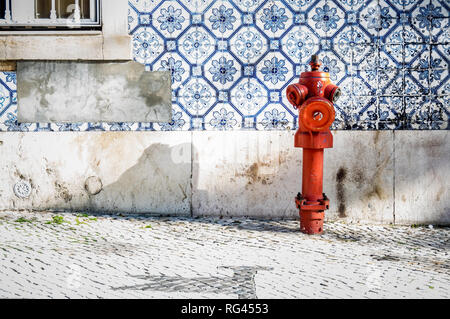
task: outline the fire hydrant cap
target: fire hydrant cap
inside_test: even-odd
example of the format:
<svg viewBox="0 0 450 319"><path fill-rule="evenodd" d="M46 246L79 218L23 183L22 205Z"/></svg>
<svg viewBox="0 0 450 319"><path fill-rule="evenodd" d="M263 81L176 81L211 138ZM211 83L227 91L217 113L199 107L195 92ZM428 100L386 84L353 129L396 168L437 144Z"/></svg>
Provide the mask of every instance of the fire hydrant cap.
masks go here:
<svg viewBox="0 0 450 319"><path fill-rule="evenodd" d="M333 122L335 118L335 112L332 104L327 99L319 97L311 98L304 103L300 109L299 118L302 124L309 130L318 132L326 130L330 127Z"/></svg>

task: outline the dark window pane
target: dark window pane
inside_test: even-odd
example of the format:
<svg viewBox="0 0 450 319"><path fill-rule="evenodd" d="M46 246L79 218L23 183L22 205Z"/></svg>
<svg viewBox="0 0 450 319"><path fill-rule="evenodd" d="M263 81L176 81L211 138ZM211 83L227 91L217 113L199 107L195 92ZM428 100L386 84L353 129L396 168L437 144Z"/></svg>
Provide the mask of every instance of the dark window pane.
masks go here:
<svg viewBox="0 0 450 319"><path fill-rule="evenodd" d="M73 19L73 15L75 10L75 1L73 0L56 0L57 16L59 18L68 18L72 17Z"/></svg>
<svg viewBox="0 0 450 319"><path fill-rule="evenodd" d="M50 17L51 4L51 0L36 0L35 3L35 17L38 19L49 19Z"/></svg>
<svg viewBox="0 0 450 319"><path fill-rule="evenodd" d="M80 11L82 20L83 19L90 19L90 14L91 16L90 9L90 0L80 0L80 4L81 8Z"/></svg>
<svg viewBox="0 0 450 319"><path fill-rule="evenodd" d="M5 17L6 4L6 0L0 0L0 19L4 19Z"/></svg>
<svg viewBox="0 0 450 319"><path fill-rule="evenodd" d="M75 9L75 1L73 0L57 0L58 4L57 5L58 17L61 18L67 18L71 17L72 18L74 17ZM90 17L90 1L81 0L79 1L80 11L80 15L81 19L89 19Z"/></svg>
<svg viewBox="0 0 450 319"><path fill-rule="evenodd" d="M56 16L61 19L72 18L74 17L75 9L75 0L55 0L55 4ZM50 18L51 4L51 0L35 0L36 6L36 18ZM81 19L90 19L90 0L79 0L80 14Z"/></svg>

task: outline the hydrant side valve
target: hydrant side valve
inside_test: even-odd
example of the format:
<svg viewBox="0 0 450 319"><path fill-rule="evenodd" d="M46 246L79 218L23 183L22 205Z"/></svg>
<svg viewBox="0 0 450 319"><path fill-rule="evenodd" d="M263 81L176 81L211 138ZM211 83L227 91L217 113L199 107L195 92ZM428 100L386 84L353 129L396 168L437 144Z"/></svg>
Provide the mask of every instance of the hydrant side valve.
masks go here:
<svg viewBox="0 0 450 319"><path fill-rule="evenodd" d="M339 99L341 91L340 90L336 85L330 83L330 84L327 85L324 91L324 96L332 103L333 103Z"/></svg>
<svg viewBox="0 0 450 319"><path fill-rule="evenodd" d="M308 88L305 86L298 83L296 83L289 86L288 86L287 91L287 95L288 101L297 109L306 99L307 94L308 96Z"/></svg>
<svg viewBox="0 0 450 319"><path fill-rule="evenodd" d="M335 119L335 112L333 104L340 96L340 88L330 82L329 73L318 71L321 64L317 55L313 55L310 63L311 71L302 73L298 83L289 85L286 92L288 100L299 111L299 126L295 136L295 147L303 147L302 193L298 193L295 202L300 214L300 230L308 234L319 234L323 232L324 211L329 208L329 200L323 192L323 149L333 147L333 137L330 131L330 127Z"/></svg>

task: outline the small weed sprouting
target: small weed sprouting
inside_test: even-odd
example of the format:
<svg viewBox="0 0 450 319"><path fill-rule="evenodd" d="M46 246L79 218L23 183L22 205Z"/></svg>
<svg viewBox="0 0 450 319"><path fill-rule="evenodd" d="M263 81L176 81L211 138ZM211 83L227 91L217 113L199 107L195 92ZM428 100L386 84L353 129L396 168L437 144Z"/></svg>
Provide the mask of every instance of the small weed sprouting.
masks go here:
<svg viewBox="0 0 450 319"><path fill-rule="evenodd" d="M68 221L64 220L63 216L56 215L58 216L53 216L51 221L46 222L46 224L56 224L69 223Z"/></svg>
<svg viewBox="0 0 450 319"><path fill-rule="evenodd" d="M90 220L91 221L97 221L97 218L95 217L89 217L89 215L84 213L85 214L78 214L75 220L76 224L77 225L84 224L88 224Z"/></svg>
<svg viewBox="0 0 450 319"><path fill-rule="evenodd" d="M62 216L53 216L53 222L57 224L61 224L65 222L66 222Z"/></svg>
<svg viewBox="0 0 450 319"><path fill-rule="evenodd" d="M150 225L146 225L145 228L152 228L152 226Z"/></svg>
<svg viewBox="0 0 450 319"><path fill-rule="evenodd" d="M83 221L80 221L78 217L77 216L75 220L76 224L76 225L85 224L87 223Z"/></svg>
<svg viewBox="0 0 450 319"><path fill-rule="evenodd" d="M17 219L16 218L15 222L24 223L31 223L32 221L33 220L29 220L23 217L21 217Z"/></svg>

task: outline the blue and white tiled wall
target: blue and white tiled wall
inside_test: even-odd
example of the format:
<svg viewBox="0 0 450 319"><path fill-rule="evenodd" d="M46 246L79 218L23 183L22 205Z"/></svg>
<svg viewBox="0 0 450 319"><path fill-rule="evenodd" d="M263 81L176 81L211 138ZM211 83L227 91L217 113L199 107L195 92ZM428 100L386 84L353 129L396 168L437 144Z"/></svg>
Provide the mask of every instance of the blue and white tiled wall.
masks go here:
<svg viewBox="0 0 450 319"><path fill-rule="evenodd" d="M0 73L0 129L5 130L38 131L119 130L275 130L297 129L296 112L286 100L285 91L288 84L298 81L299 74L307 69L311 54L319 54L325 71L329 72L332 80L342 88L343 95L336 105L335 129L357 130L416 129L449 129L450 94L449 73L450 47L450 0L176 0L129 0L129 31L133 38L133 49L135 60L146 65L148 70L172 70L173 120L169 123L117 123L21 124L16 121L15 73Z"/></svg>

